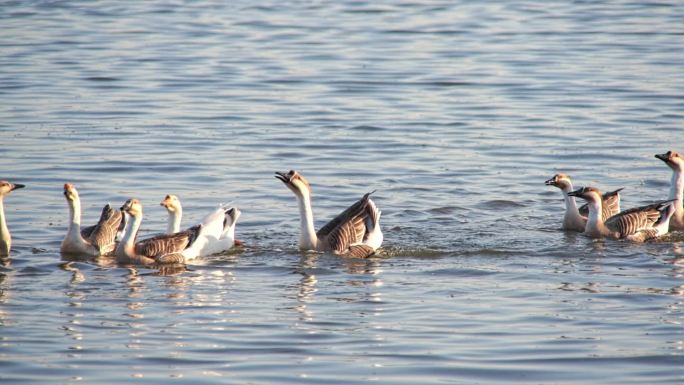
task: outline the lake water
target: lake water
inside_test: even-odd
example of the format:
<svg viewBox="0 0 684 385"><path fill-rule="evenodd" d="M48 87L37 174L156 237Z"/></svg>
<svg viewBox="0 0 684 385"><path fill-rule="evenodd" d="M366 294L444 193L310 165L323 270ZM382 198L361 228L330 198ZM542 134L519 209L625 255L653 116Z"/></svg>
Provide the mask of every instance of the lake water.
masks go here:
<svg viewBox="0 0 684 385"><path fill-rule="evenodd" d="M0 268L0 378L3 384L161 384L190 382L194 384L684 384L684 235L646 244L591 240L559 231L563 207L560 192L543 182L559 171L572 175L576 186L593 185L605 190L624 187L623 209L666 197L671 173L653 154L684 149L684 2L613 1L608 4L590 1L322 1L250 2L3 1L0 5L0 126L2 178L28 185L4 199L13 241L13 254ZM192 263L185 272L110 265L61 258L58 248L66 230L67 207L61 190L64 182L76 183L82 196L85 224L94 223L105 201L117 206L135 196L146 206L142 233L150 235L164 230L166 215L158 203L169 192L180 196L185 208L184 226L192 225L219 202L232 202L244 212L236 230L245 248ZM385 240L380 257L362 260L299 252L297 245L299 227L295 197L272 174L299 169L312 183L314 211L319 226L371 189L383 213Z"/></svg>

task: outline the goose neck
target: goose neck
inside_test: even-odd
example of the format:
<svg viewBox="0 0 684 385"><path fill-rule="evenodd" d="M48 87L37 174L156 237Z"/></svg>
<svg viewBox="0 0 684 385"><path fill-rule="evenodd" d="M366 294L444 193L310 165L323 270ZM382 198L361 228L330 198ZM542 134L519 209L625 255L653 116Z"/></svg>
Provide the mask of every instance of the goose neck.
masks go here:
<svg viewBox="0 0 684 385"><path fill-rule="evenodd" d="M318 242L317 236L314 227L314 222L311 204L311 196L305 193L301 195L297 194L300 217L300 248L305 249L315 250Z"/></svg>

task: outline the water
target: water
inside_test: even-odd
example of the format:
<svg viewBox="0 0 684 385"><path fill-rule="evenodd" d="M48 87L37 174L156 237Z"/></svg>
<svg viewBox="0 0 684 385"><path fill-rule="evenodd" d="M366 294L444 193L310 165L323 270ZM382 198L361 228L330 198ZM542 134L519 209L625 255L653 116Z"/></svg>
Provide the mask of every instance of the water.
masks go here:
<svg viewBox="0 0 684 385"><path fill-rule="evenodd" d="M559 231L562 208L559 191L542 184L557 171L570 174L578 185L595 185L605 190L624 187L623 208L666 197L671 172L652 155L680 147L684 109L684 6L679 2L418 2L345 0L336 2L78 2L42 1L3 2L0 6L0 131L3 178L28 185L5 199L14 242L13 256L0 267L0 379L5 383L136 383L325 384L505 384L678 384L684 382L683 236L644 245L593 240ZM194 223L219 202L232 202L244 211L236 231L246 248L202 260L181 271L102 265L92 261L63 259L58 252L68 215L60 186L67 181L79 187L88 225L95 220L103 203L119 204L135 195L145 204L145 235L163 230L166 216L158 203L167 193L179 194L185 205L185 226ZM320 226L364 193L376 189L375 200L383 211L384 245L380 258L356 260L299 252L295 200L272 172L298 169L313 183L316 220Z"/></svg>

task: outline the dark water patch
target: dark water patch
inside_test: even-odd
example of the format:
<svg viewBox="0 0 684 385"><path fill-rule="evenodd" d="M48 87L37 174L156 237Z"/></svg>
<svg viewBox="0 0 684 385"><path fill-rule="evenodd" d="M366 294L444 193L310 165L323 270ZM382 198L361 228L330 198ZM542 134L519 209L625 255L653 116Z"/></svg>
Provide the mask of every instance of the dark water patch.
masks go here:
<svg viewBox="0 0 684 385"><path fill-rule="evenodd" d="M508 210L526 207L527 205L518 201L495 199L497 200L493 200L482 202L476 206L481 209L490 211L503 210Z"/></svg>
<svg viewBox="0 0 684 385"><path fill-rule="evenodd" d="M350 128L351 130L369 132L378 132L383 131L386 129L378 126L374 126L362 125L360 126L355 126Z"/></svg>
<svg viewBox="0 0 684 385"><path fill-rule="evenodd" d="M424 274L445 276L452 277L476 277L487 276L496 274L498 273L494 271L490 271L475 269L451 268L444 269L434 270L424 272Z"/></svg>
<svg viewBox="0 0 684 385"><path fill-rule="evenodd" d="M84 80L96 82L112 82L121 81L122 79L116 77L102 76L89 76L91 77L87 77L83 78Z"/></svg>

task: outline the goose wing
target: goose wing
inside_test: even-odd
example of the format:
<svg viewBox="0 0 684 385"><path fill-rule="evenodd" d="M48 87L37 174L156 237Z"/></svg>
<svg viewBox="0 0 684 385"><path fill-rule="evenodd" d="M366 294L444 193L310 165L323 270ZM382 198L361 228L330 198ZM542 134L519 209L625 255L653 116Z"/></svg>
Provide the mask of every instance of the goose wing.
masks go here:
<svg viewBox="0 0 684 385"><path fill-rule="evenodd" d="M606 221L605 224L610 230L618 233L620 238L623 238L641 231L651 229L661 216L659 209L662 208L663 202L658 202L653 204L630 209L613 216Z"/></svg>
<svg viewBox="0 0 684 385"><path fill-rule="evenodd" d="M154 259L157 261L168 258L175 259L172 254L179 254L196 240L201 228L200 224L186 230L172 234L162 234L136 243L135 248L136 254Z"/></svg>
<svg viewBox="0 0 684 385"><path fill-rule="evenodd" d="M604 221L617 214L620 212L620 197L619 192L624 189L622 188L602 194L602 216ZM587 218L589 214L589 208L587 202L578 208L580 216Z"/></svg>
<svg viewBox="0 0 684 385"><path fill-rule="evenodd" d="M121 223L123 216L120 211L112 208L110 204L106 204L103 208L100 219L90 234L88 238L93 245L98 248L101 254L105 254L113 251L115 246L115 239Z"/></svg>
<svg viewBox="0 0 684 385"><path fill-rule="evenodd" d="M91 225L93 226L82 227L80 232L83 239L89 239L93 232L97 226L98 225Z"/></svg>
<svg viewBox="0 0 684 385"><path fill-rule="evenodd" d="M328 223L317 232L317 238L326 244L326 248L340 254L347 252L350 246L361 243L364 239L368 230L366 226L367 220L370 214L369 205L369 197L371 193L366 193L360 200L356 202Z"/></svg>

